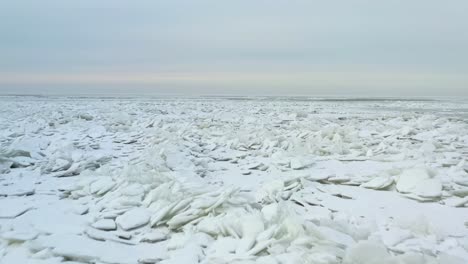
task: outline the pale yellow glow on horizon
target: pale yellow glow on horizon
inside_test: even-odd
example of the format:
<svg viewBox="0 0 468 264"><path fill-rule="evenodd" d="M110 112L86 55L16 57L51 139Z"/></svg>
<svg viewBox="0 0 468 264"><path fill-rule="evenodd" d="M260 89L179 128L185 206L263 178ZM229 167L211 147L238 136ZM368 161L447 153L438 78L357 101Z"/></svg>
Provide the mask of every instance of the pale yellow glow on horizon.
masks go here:
<svg viewBox="0 0 468 264"><path fill-rule="evenodd" d="M222 85L243 84L252 86L273 85L283 84L296 85L349 86L395 86L402 85L406 86L443 85L455 85L459 86L468 85L468 76L462 74L434 73L374 72L329 72L305 72L283 73L257 73L235 72L213 72L169 73L73 73L67 74L33 73L0 73L0 85L68 84L125 84L132 85L171 84L194 85L213 84Z"/></svg>

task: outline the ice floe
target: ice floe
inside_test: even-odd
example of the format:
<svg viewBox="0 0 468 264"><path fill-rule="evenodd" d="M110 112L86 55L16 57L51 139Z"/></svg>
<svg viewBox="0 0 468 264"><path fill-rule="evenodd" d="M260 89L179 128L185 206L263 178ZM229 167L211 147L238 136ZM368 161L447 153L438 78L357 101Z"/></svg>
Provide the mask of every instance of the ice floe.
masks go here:
<svg viewBox="0 0 468 264"><path fill-rule="evenodd" d="M250 98L243 100L224 98L159 99L155 98L39 98L1 97L0 102L0 263L264 263L373 264L378 263L455 264L468 262L468 175L466 162L468 155L468 124L463 113L467 102L441 101L379 101L378 106L370 102L345 102ZM442 113L432 109L452 109Z"/></svg>

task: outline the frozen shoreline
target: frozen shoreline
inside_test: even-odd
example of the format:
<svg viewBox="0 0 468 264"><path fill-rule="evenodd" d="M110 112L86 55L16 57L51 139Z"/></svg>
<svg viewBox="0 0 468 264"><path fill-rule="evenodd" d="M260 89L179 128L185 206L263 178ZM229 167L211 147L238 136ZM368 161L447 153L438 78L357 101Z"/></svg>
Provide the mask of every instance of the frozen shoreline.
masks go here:
<svg viewBox="0 0 468 264"><path fill-rule="evenodd" d="M61 263L66 260L81 263L414 263L468 263L468 164L468 134L467 101L369 101L229 100L225 98L171 99L158 100L138 98L66 98L0 97L0 263Z"/></svg>

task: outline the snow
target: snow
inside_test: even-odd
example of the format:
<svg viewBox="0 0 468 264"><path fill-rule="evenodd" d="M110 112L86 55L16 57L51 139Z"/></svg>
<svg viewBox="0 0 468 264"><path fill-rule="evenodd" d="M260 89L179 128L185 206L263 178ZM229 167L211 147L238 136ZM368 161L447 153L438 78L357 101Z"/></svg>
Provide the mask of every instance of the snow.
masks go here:
<svg viewBox="0 0 468 264"><path fill-rule="evenodd" d="M138 97L118 98L16 97L0 97L0 263L282 263L356 264L387 263L468 263L468 141L467 102L458 100L412 101L344 101L280 98L246 98L242 100L227 98L146 98Z"/></svg>

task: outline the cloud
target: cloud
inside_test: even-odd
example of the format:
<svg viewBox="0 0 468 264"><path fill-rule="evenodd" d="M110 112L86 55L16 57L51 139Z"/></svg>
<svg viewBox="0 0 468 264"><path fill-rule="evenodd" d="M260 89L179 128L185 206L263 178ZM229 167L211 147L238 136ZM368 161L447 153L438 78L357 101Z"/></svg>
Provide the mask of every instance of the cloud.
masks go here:
<svg viewBox="0 0 468 264"><path fill-rule="evenodd" d="M363 72L349 71L347 72L215 72L163 73L135 73L73 74L0 74L0 87L14 87L18 92L22 91L17 87L71 87L81 86L95 87L97 93L108 90L102 90L103 87L126 87L129 93L141 91L141 86L146 93L170 92L174 88L179 92L182 87L186 92L205 94L222 94L227 91L232 94L301 94L306 95L329 94L338 94L383 95L387 96L394 95L468 95L465 88L468 84L468 76L461 74L414 73L396 72L379 72L373 71ZM424 89L424 94L420 94L420 89ZM61 91L66 93L66 89Z"/></svg>
<svg viewBox="0 0 468 264"><path fill-rule="evenodd" d="M205 0L197 1L174 0L133 3L126 1L96 1L62 2L45 0L41 1L9 1L0 4L0 36L0 70L3 80L16 85L51 84L97 84L140 85L163 84L190 87L206 85L210 87L242 85L252 87L285 87L284 92L302 92L311 85L331 87L348 87L346 91L361 91L361 87L375 87L373 93L388 92L383 87L409 87L423 95L430 88L445 94L447 87L461 87L466 84L464 76L468 75L468 25L465 14L468 2L456 0L449 5L436 0L396 1L379 2L364 0L347 1L338 5L333 1L240 1L225 2ZM462 88L453 88L453 92L466 93ZM334 92L343 92L343 88Z"/></svg>

